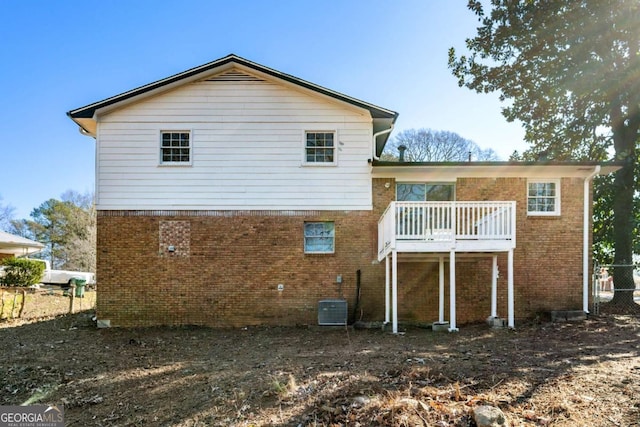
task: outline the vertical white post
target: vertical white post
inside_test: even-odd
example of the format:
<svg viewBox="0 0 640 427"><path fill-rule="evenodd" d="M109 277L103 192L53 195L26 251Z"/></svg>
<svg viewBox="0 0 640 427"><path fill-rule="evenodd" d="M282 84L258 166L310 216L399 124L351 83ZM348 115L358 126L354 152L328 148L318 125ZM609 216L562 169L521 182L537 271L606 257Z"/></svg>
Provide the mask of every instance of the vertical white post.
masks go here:
<svg viewBox="0 0 640 427"><path fill-rule="evenodd" d="M397 251L393 249L391 253L392 259L392 332L396 335L398 332L398 300L397 277Z"/></svg>
<svg viewBox="0 0 640 427"><path fill-rule="evenodd" d="M514 254L513 249L509 249L508 254L508 328L515 328L514 319L514 276L513 272L514 266Z"/></svg>
<svg viewBox="0 0 640 427"><path fill-rule="evenodd" d="M600 172L600 164L595 169L589 176L585 178L583 192L583 310L585 313L589 313L589 253L590 255L589 246L590 220L590 180Z"/></svg>
<svg viewBox="0 0 640 427"><path fill-rule="evenodd" d="M390 323L391 298L390 273L390 265L389 254L385 258L385 324Z"/></svg>
<svg viewBox="0 0 640 427"><path fill-rule="evenodd" d="M456 291L455 268L455 250L451 250L450 253L450 323L449 332L454 332L459 330L456 326Z"/></svg>
<svg viewBox="0 0 640 427"><path fill-rule="evenodd" d="M492 272L491 295L491 318L497 318L497 284L498 272L497 259L497 255L493 255L492 260Z"/></svg>
<svg viewBox="0 0 640 427"><path fill-rule="evenodd" d="M444 307L445 301L444 282L444 257L440 255L439 260L439 317L438 322L443 325L445 321L444 318Z"/></svg>

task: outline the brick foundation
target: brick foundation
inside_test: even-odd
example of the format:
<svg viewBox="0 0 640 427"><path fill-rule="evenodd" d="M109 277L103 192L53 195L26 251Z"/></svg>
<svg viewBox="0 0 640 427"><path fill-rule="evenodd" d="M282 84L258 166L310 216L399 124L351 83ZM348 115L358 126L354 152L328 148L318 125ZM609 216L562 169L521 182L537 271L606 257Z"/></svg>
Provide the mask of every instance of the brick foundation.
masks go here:
<svg viewBox="0 0 640 427"><path fill-rule="evenodd" d="M346 298L349 305L349 320L379 321L384 319L384 262L377 263L377 220L395 194L395 182L391 179L373 179L374 211L288 212L215 211L185 212L99 211L98 218L98 319L110 320L112 326L180 325L239 326L259 324L282 325L317 324L317 301L328 298ZM526 179L460 179L456 186L457 200L517 200L517 245L514 255L515 302L516 318L531 317L542 311L580 309L582 300L582 197L583 180L566 178L562 182L562 215L558 217L526 217ZM400 262L398 270L399 320L433 323L438 317L438 264L431 262ZM457 299L457 320L459 324L484 320L490 313L491 254L478 258L459 258L456 265ZM335 254L305 254L303 246L304 221L335 221ZM498 303L500 316L506 317L507 256L499 253ZM362 272L360 305L355 313L356 291L356 273ZM446 316L448 320L448 264L445 272ZM336 282L337 275L342 275L342 285ZM278 284L284 285L284 290L278 291Z"/></svg>

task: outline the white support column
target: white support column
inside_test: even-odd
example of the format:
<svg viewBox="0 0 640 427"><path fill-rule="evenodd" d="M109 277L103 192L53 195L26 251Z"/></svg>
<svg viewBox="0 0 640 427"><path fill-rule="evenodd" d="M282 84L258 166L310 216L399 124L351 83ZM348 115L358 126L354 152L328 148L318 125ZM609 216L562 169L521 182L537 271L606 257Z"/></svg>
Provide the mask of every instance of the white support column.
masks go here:
<svg viewBox="0 0 640 427"><path fill-rule="evenodd" d="M445 292L444 291L445 280L444 282L444 257L440 255L439 260L439 317L438 321L441 325L445 323L444 316Z"/></svg>
<svg viewBox="0 0 640 427"><path fill-rule="evenodd" d="M514 262L514 254L513 249L509 249L508 254L508 328L515 328L514 319Z"/></svg>
<svg viewBox="0 0 640 427"><path fill-rule="evenodd" d="M497 284L498 274L497 255L493 255L492 260L492 272L491 295L491 314L490 314L492 318L497 318Z"/></svg>
<svg viewBox="0 0 640 427"><path fill-rule="evenodd" d="M385 324L389 324L391 319L390 320L391 300L390 302L391 297L390 274L390 260L388 254L385 258Z"/></svg>
<svg viewBox="0 0 640 427"><path fill-rule="evenodd" d="M450 323L449 332L455 332L459 330L456 326L456 291L455 268L455 250L451 250L450 253Z"/></svg>
<svg viewBox="0 0 640 427"><path fill-rule="evenodd" d="M397 251L393 249L391 253L392 259L392 332L396 335L398 332L398 300L397 277Z"/></svg>
<svg viewBox="0 0 640 427"><path fill-rule="evenodd" d="M601 166L597 165L592 173L585 178L583 190L583 310L585 313L589 313L589 264L590 256L589 237L591 232L590 219L590 182L592 178L600 172Z"/></svg>

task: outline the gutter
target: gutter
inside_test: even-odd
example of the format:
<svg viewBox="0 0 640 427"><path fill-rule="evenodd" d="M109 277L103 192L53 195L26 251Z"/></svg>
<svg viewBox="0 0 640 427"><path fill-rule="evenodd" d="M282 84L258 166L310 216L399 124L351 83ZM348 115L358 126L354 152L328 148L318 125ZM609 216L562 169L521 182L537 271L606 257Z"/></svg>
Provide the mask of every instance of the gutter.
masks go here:
<svg viewBox="0 0 640 427"><path fill-rule="evenodd" d="M376 153L377 149L377 140L378 136L390 133L393 131L394 127L394 123L391 123L391 124L390 128L386 129L383 130L373 134L372 139L372 151L373 149L372 158L375 160L379 160L379 155L378 157Z"/></svg>
<svg viewBox="0 0 640 427"><path fill-rule="evenodd" d="M589 189L590 183L594 176L598 175L601 169L601 165L597 165L591 173L584 179L583 203L584 201L583 210L583 311L588 314L589 312L589 276L590 278L589 269L589 225L590 221L589 214L589 208L590 194Z"/></svg>

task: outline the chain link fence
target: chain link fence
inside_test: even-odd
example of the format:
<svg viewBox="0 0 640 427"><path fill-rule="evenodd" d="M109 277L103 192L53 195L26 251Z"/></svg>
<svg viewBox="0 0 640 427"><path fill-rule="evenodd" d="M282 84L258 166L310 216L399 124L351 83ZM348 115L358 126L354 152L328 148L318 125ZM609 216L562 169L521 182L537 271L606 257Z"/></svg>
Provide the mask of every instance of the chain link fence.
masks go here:
<svg viewBox="0 0 640 427"><path fill-rule="evenodd" d="M611 314L631 314L640 315L640 264L594 264L594 270L592 278L592 310L595 315L604 312Z"/></svg>

